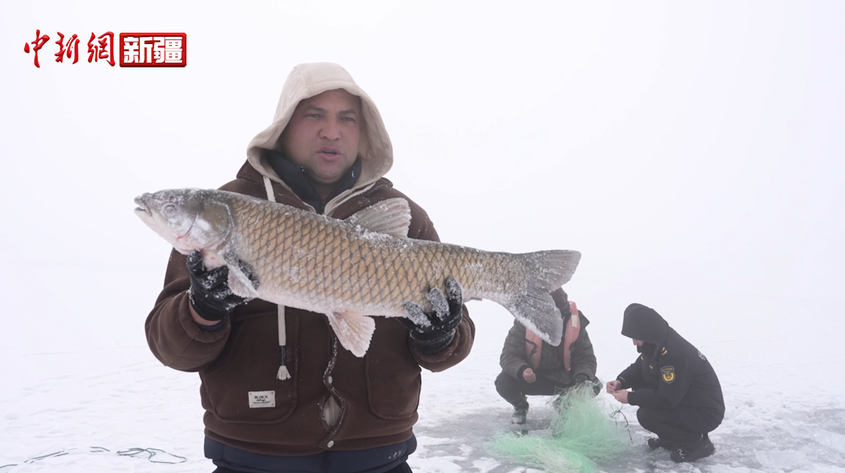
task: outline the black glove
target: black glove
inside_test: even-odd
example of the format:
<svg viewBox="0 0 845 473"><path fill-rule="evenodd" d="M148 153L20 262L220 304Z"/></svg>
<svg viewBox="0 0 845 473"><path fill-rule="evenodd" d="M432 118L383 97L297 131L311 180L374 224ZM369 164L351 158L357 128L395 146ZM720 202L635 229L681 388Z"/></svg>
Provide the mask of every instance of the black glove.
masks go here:
<svg viewBox="0 0 845 473"><path fill-rule="evenodd" d="M398 319L409 331L411 337L416 343L422 353L431 354L438 352L450 344L458 327L462 320L462 290L456 279L450 276L445 281L446 295L438 288L432 288L428 293L427 297L432 307L432 313L426 313L417 302L408 302L404 307L408 317Z"/></svg>
<svg viewBox="0 0 845 473"><path fill-rule="evenodd" d="M590 381L589 377L585 374L584 373L580 373L575 376L574 380L574 384L576 384L576 385L581 383L590 382Z"/></svg>
<svg viewBox="0 0 845 473"><path fill-rule="evenodd" d="M189 254L187 261L191 284L189 295L191 303L198 315L204 319L213 321L225 318L236 306L246 302L246 299L234 294L228 284L228 276L229 270L227 266L222 266L209 271L205 269L202 254L198 251L194 251ZM239 262L241 268L257 288L257 280L254 275L252 267L245 263Z"/></svg>
<svg viewBox="0 0 845 473"><path fill-rule="evenodd" d="M594 393L594 395L598 395L601 390L601 384L597 381L592 380L589 376L583 373L578 373L574 379L573 386L581 386L583 383L591 387Z"/></svg>

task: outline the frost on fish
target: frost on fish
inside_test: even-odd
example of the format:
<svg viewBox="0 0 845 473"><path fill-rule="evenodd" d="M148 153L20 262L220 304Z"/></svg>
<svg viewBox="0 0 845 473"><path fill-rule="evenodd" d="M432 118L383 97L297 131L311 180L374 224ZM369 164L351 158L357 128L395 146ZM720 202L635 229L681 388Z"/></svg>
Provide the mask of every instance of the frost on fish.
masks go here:
<svg viewBox="0 0 845 473"><path fill-rule="evenodd" d="M280 204L224 191L179 189L141 195L136 200L140 207L135 211L149 226L181 251L200 250L211 264L229 264L232 291L246 297L255 297L279 304L325 314L342 345L360 357L366 353L375 325L370 316L405 317L404 304L415 302L430 311L426 294L430 288L444 289L444 280L452 275L463 288L464 300L487 299L503 305L524 325L553 345L559 345L562 332L562 319L549 293L570 280L580 259L579 251L553 250L522 254L484 251L468 247L406 238L411 218L409 203L400 197L381 201L342 221ZM249 264L260 282L258 289L253 288L237 264L238 260Z"/></svg>

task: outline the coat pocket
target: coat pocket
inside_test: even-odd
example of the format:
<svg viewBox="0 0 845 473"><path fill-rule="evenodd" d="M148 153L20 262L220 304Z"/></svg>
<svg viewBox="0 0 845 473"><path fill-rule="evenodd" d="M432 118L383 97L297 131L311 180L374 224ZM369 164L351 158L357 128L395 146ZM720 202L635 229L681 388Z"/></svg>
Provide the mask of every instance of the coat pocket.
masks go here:
<svg viewBox="0 0 845 473"><path fill-rule="evenodd" d="M200 373L202 382L201 391L203 407L219 419L235 423L275 423L290 417L296 406L297 378L280 380L276 378L279 367L280 355L278 341L262 334L276 334L275 317L260 316L243 318L234 325L228 344L216 362ZM288 358L288 368L296 373L295 359Z"/></svg>
<svg viewBox="0 0 845 473"><path fill-rule="evenodd" d="M415 415L418 407L421 387L421 370L409 352L407 344L407 330L394 320L379 321L368 354L365 356L368 400L370 409L376 417L388 420L398 420L410 418Z"/></svg>

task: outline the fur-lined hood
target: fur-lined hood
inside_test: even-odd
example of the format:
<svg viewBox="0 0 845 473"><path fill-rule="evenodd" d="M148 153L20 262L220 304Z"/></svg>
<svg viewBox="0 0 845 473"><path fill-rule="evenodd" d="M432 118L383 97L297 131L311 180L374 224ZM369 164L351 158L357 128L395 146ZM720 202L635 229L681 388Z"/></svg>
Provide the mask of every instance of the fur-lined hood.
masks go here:
<svg viewBox="0 0 845 473"><path fill-rule="evenodd" d="M272 124L253 138L247 148L247 158L250 164L262 174L277 182L282 182L264 155L263 150L281 151L279 139L300 101L330 90L341 89L361 98L361 113L363 118L358 153L363 165L361 175L353 189L342 194L336 200L342 200L350 194L370 185L386 174L393 165L393 152L391 142L379 112L373 101L355 82L349 73L341 66L331 63L305 63L293 68L284 84Z"/></svg>

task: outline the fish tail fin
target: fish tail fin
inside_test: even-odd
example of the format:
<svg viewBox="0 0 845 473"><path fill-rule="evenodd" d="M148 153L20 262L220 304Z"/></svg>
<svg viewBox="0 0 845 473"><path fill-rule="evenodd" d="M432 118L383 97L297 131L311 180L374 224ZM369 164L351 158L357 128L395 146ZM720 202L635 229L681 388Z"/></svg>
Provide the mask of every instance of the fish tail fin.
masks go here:
<svg viewBox="0 0 845 473"><path fill-rule="evenodd" d="M544 340L555 346L560 344L563 331L563 323L561 315L550 293L570 280L580 260L581 255L579 251L563 250L550 250L523 254L522 256L528 269L526 278L525 291L504 305L514 316L521 323Z"/></svg>

